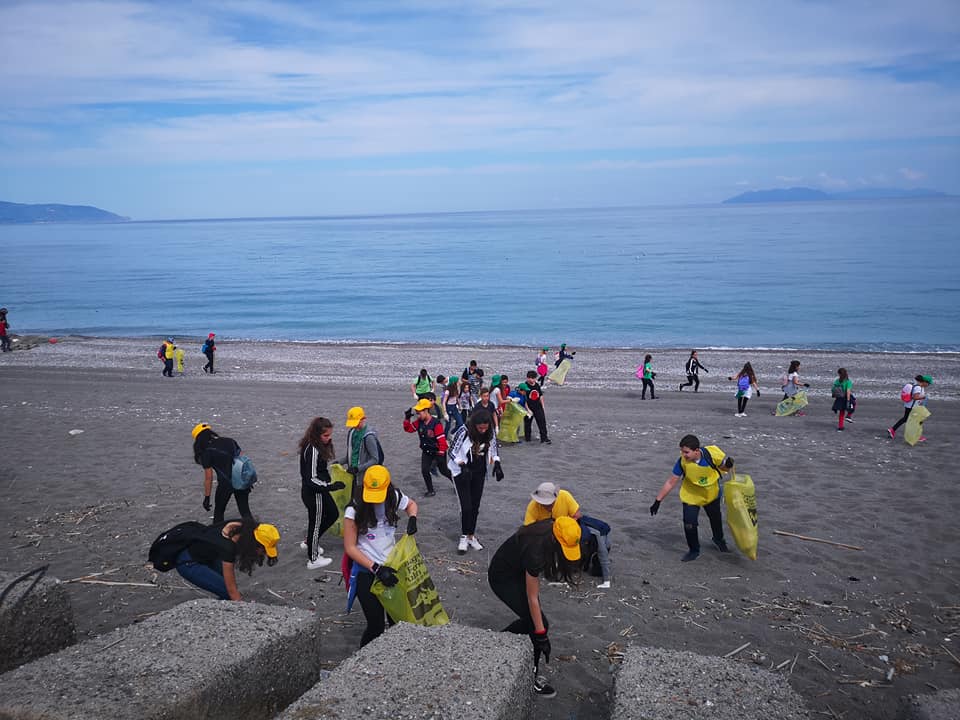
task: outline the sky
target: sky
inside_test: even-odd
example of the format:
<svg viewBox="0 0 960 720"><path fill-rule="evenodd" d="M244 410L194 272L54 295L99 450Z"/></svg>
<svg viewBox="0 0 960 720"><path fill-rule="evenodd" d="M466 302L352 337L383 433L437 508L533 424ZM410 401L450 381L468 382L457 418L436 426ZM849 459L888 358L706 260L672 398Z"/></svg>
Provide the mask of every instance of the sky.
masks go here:
<svg viewBox="0 0 960 720"><path fill-rule="evenodd" d="M960 195L960 2L949 0L656 2L500 0L440 0L72 2L0 1L0 201L94 205L136 219L215 218L713 203L747 190L800 185L838 191L869 187L932 188Z"/></svg>

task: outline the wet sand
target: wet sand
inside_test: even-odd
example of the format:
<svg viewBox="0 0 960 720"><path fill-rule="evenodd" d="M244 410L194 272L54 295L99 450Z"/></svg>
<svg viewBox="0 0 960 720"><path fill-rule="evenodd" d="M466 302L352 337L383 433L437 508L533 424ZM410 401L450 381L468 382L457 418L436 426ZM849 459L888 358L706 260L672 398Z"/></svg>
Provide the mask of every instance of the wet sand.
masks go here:
<svg viewBox="0 0 960 720"><path fill-rule="evenodd" d="M183 519L204 520L201 469L192 462L190 428L200 420L237 439L261 474L250 504L261 520L275 523L283 534L280 563L239 579L246 599L313 609L325 619L323 654L333 666L356 649L363 625L362 612L343 615L345 596L335 565L317 573L306 570L299 545L307 518L299 497L296 443L311 417L324 414L335 420L334 442L343 449L345 411L362 404L381 439L394 480L421 504L418 541L451 619L468 625L499 630L513 618L487 587L485 568L495 549L520 523L529 492L546 479L571 491L587 512L613 525L613 588L602 592L588 576L576 589L548 586L542 595L555 653L548 672L560 695L537 705L546 718L605 718L618 648L634 643L723 655L748 642L737 661L777 667L816 711L830 708L848 718L894 718L899 696L960 686L960 668L943 648L960 656L960 582L953 440L960 424L959 356L785 352L702 351L701 359L711 370L699 394L675 391L687 350L654 352L659 399L642 401L634 372L638 350L579 350L568 386L546 390L551 445L527 444L502 449L505 481L487 483L477 532L486 549L457 556L458 515L454 489L440 477L437 497L424 499L416 438L402 433L402 414L413 398L407 386L421 365L435 372L458 372L474 356L490 374L504 370L517 382L533 358L530 349L276 343L222 343L215 377L199 371L204 358L189 345L185 378L162 378L153 340L69 339L0 357L2 456L0 467L0 568L23 572L44 564L61 580L107 572L95 579L155 587L70 583L80 638L90 637L201 595L174 574L156 574L145 564L147 547L157 534ZM757 483L761 549L757 562L708 548L708 530L701 526L702 555L695 563L678 562L685 549L676 490L653 519L647 510L677 457L677 442L687 431L724 448ZM934 375L926 443L915 447L886 439L885 428L901 415L895 388L919 371ZM772 418L776 379L792 356L802 359L805 378L814 385L806 417ZM838 434L828 384L841 363L850 369L861 401L853 424ZM761 375L762 396L751 400L746 418L734 418L733 386L724 378L749 358ZM777 529L864 547L859 552L772 534ZM337 539L322 542L329 555L339 556Z"/></svg>

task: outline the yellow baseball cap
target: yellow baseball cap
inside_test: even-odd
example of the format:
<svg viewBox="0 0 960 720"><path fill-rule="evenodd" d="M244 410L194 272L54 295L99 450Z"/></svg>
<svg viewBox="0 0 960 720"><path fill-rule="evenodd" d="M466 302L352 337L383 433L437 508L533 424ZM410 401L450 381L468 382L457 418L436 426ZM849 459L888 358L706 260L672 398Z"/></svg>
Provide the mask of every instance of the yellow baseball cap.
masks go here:
<svg viewBox="0 0 960 720"><path fill-rule="evenodd" d="M368 503L375 504L384 502L391 480L390 472L387 468L381 465L373 465L365 472L363 480L363 500Z"/></svg>
<svg viewBox="0 0 960 720"><path fill-rule="evenodd" d="M560 544L565 558L570 561L578 561L581 557L580 543L581 529L577 521L568 516L563 516L554 520L553 529L554 536Z"/></svg>
<svg viewBox="0 0 960 720"><path fill-rule="evenodd" d="M433 405L433 401L426 398L422 398L413 407L414 410L420 412L418 411L429 410Z"/></svg>
<svg viewBox="0 0 960 720"><path fill-rule="evenodd" d="M254 530L254 536L257 542L265 548L266 554L269 558L276 558L278 555L277 545L280 540L280 535L278 530L274 525L261 523Z"/></svg>
<svg viewBox="0 0 960 720"><path fill-rule="evenodd" d="M200 433L206 430L210 430L211 426L206 423L197 423L193 428L191 432L194 441Z"/></svg>
<svg viewBox="0 0 960 720"><path fill-rule="evenodd" d="M346 427L353 428L357 427L361 421L365 418L365 413L363 408L359 406L350 407L347 414Z"/></svg>

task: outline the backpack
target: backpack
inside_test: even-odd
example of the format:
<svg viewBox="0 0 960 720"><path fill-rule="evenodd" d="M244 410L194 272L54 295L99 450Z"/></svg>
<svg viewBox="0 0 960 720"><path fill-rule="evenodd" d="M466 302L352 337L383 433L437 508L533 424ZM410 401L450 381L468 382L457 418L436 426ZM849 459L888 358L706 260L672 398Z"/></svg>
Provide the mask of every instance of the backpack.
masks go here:
<svg viewBox="0 0 960 720"><path fill-rule="evenodd" d="M163 343L160 347L157 352L157 355L158 359L165 360L165 357L166 343Z"/></svg>
<svg viewBox="0 0 960 720"><path fill-rule="evenodd" d="M205 355L208 351L210 346L209 345L209 341L205 341L207 342L204 342L201 348L201 353Z"/></svg>
<svg viewBox="0 0 960 720"><path fill-rule="evenodd" d="M192 520L179 524L158 536L151 545L148 555L149 560L157 571L166 572L174 568L177 556L195 541L204 537L208 529L206 525Z"/></svg>
<svg viewBox="0 0 960 720"><path fill-rule="evenodd" d="M835 382L832 387L831 392L831 396L836 399L844 398L847 395L841 384L837 382Z"/></svg>
<svg viewBox="0 0 960 720"><path fill-rule="evenodd" d="M253 485L257 480L257 473L250 458L245 455L239 455L233 459L231 478L231 484L235 490L251 490Z"/></svg>
<svg viewBox="0 0 960 720"><path fill-rule="evenodd" d="M638 366L635 374L637 378L642 380L644 375L644 367L645 366L642 365Z"/></svg>
<svg viewBox="0 0 960 720"><path fill-rule="evenodd" d="M909 403L913 401L913 393L917 385L906 383L902 388L900 392L900 397L901 401L905 403Z"/></svg>

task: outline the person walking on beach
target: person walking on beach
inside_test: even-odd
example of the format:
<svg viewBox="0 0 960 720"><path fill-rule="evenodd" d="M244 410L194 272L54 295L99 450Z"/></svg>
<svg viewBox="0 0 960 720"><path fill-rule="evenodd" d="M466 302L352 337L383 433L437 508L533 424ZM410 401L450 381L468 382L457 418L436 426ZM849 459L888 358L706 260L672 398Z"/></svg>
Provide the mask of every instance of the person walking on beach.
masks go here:
<svg viewBox="0 0 960 720"><path fill-rule="evenodd" d="M650 390L651 399L655 399L655 390L653 381L657 374L652 369L652 355L646 354L643 363L638 370L638 375L642 381L642 392L641 399L646 399L646 393L648 386Z"/></svg>
<svg viewBox="0 0 960 720"><path fill-rule="evenodd" d="M495 433L499 425L499 416L496 403L492 400L491 391L488 387L481 387L480 392L480 400L474 408L473 412L483 411L489 415L492 419Z"/></svg>
<svg viewBox="0 0 960 720"><path fill-rule="evenodd" d="M531 411L533 417L524 417L524 442L530 442L532 438L532 426L534 419L537 425L541 444L552 444L548 436L543 390L537 379L537 372L532 370L527 372L526 381L518 386L518 390L525 398L525 407Z"/></svg>
<svg viewBox="0 0 960 720"><path fill-rule="evenodd" d="M161 347L162 361L163 359L164 365L162 375L166 377L173 377L173 367L176 350L173 337L168 337Z"/></svg>
<svg viewBox="0 0 960 720"><path fill-rule="evenodd" d="M700 509L704 509L710 521L714 545L723 553L729 552L724 536L721 509L720 481L723 473L733 468L735 462L716 446L701 447L699 439L691 434L683 437L679 444L681 456L675 464L671 475L657 494L650 508L651 517L657 515L662 501L682 479L680 497L682 504L684 530L689 551L680 559L684 562L695 560L700 555L700 545L698 533L698 520Z"/></svg>
<svg viewBox="0 0 960 720"><path fill-rule="evenodd" d="M237 571L251 575L255 566L262 566L265 558L269 567L275 565L278 559L279 532L274 525L261 523L251 517L246 517L240 520L221 521L207 527L178 554L176 560L176 570L187 582L224 600L239 601L243 599L237 584Z"/></svg>
<svg viewBox="0 0 960 720"><path fill-rule="evenodd" d="M518 618L504 629L505 633L526 634L531 640L534 652L533 690L537 695L547 698L556 696L556 691L538 671L541 657L549 663L551 645L548 634L550 623L542 608L539 595L541 575L550 582L565 582L574 586L581 554L580 546L581 530L579 524L570 517L561 517L556 520L545 520L521 527L500 546L491 560L488 570L488 581L494 593Z"/></svg>
<svg viewBox="0 0 960 720"><path fill-rule="evenodd" d="M809 383L803 383L798 372L802 364L797 360L793 360L789 365L786 375L783 378L782 389L784 394L782 399L786 399L795 397L801 388L810 388ZM801 411L798 411L798 415L805 414Z"/></svg>
<svg viewBox="0 0 960 720"><path fill-rule="evenodd" d="M10 326L7 317L8 312L7 308L0 308L0 351L4 352L8 352L12 350L10 338L8 332Z"/></svg>
<svg viewBox="0 0 960 720"><path fill-rule="evenodd" d="M576 354L576 351L568 352L566 343L561 343L558 351L555 355L555 368L559 368L560 364L565 360L572 360Z"/></svg>
<svg viewBox="0 0 960 720"><path fill-rule="evenodd" d="M417 531L418 504L392 483L388 469L380 464L367 469L362 478L362 490L356 490L350 503L344 511L344 551L353 564L351 577L366 620L366 627L361 638L360 647L364 646L384 632L387 620L383 606L371 590L374 579L378 579L387 587L393 587L399 580L395 568L386 565L387 558L396 543L395 535L399 519L399 511L404 511L408 516L406 533L413 536Z"/></svg>
<svg viewBox="0 0 960 720"><path fill-rule="evenodd" d="M700 382L699 377L699 371L702 370L708 374L708 369L699 362L697 350L692 350L690 356L685 364L685 371L688 382L679 384L678 391L682 391L683 388L694 384L694 393L698 392Z"/></svg>
<svg viewBox="0 0 960 720"><path fill-rule="evenodd" d="M460 378L451 376L443 393L442 402L444 403L446 414L449 419L447 430L448 434L453 435L464 423L464 419L459 407L460 389L462 380Z"/></svg>
<svg viewBox="0 0 960 720"><path fill-rule="evenodd" d="M755 390L759 398L760 391L754 371L750 362L747 362L736 376L729 376L728 380L737 381L737 389L736 393L737 403L737 412L733 415L736 417L746 417L745 410L748 402Z"/></svg>
<svg viewBox="0 0 960 720"><path fill-rule="evenodd" d="M339 510L330 492L344 488L343 482L332 482L327 465L336 456L332 440L333 423L325 417L316 417L311 422L299 443L299 467L301 479L301 499L308 512L308 525L306 542L301 545L308 553L307 568L311 570L323 568L332 563L332 558L322 556L324 551L320 544L321 536L339 519Z"/></svg>
<svg viewBox="0 0 960 720"><path fill-rule="evenodd" d="M425 368L422 368L410 387L414 397L418 400L426 398L435 399L434 391L434 382ZM432 398L428 396L434 395Z"/></svg>
<svg viewBox="0 0 960 720"><path fill-rule="evenodd" d="M461 377L459 382L458 399L458 407L460 411L461 418L464 423L465 421L474 406L477 399L474 398L468 380Z"/></svg>
<svg viewBox="0 0 960 720"><path fill-rule="evenodd" d="M348 427L346 456L339 462L353 478L353 492L357 490L367 469L375 465L382 464L384 459L384 453L375 431L368 426L364 408L356 405L348 410L345 426Z"/></svg>
<svg viewBox="0 0 960 720"><path fill-rule="evenodd" d="M832 408L833 412L838 414L838 431L844 431L844 422L853 422L852 415L854 411L856 401L852 392L853 384L849 378L848 371L844 368L838 368L838 377L833 383L831 391L831 395L834 399Z"/></svg>
<svg viewBox="0 0 960 720"><path fill-rule="evenodd" d="M237 507L242 517L247 518L252 517L249 507L249 499L250 489L236 490L232 485L233 462L241 453L239 445L231 438L218 436L207 423L199 423L192 428L194 461L204 469L204 498L202 503L203 509L210 512L213 477L215 472L217 479L216 494L214 500L214 524L223 522L226 507L231 497L235 497Z"/></svg>
<svg viewBox="0 0 960 720"><path fill-rule="evenodd" d="M461 377L465 380L469 389L469 407L472 411L473 406L479 401L479 390L483 382L483 370L479 368L476 360L471 360L468 365L464 370ZM462 389L461 393L465 392Z"/></svg>
<svg viewBox="0 0 960 720"><path fill-rule="evenodd" d="M549 347L543 347L540 353L537 355L535 368L538 375L538 381L541 385L545 384L546 379L549 369L547 364L548 358Z"/></svg>
<svg viewBox="0 0 960 720"><path fill-rule="evenodd" d="M461 531L457 551L461 555L466 553L468 546L478 551L484 548L475 535L482 495L489 465L496 480L500 482L504 476L498 453L498 446L494 431L493 419L489 412L478 408L470 416L465 426L459 429L453 439L447 459L448 470L451 474L460 506Z"/></svg>
<svg viewBox="0 0 960 720"><path fill-rule="evenodd" d="M439 472L448 479L453 480L446 461L447 445L446 435L441 424L431 413L434 404L432 400L425 398L419 400L412 408L408 408L404 414L403 428L405 432L418 434L421 451L421 473L426 486L425 497L432 497L436 495L431 476L432 467L436 466ZM417 416L416 420L411 419L416 411Z"/></svg>
<svg viewBox="0 0 960 720"><path fill-rule="evenodd" d="M907 421L914 406L919 405L926 405L926 388L930 386L933 382L931 375L916 375L913 382L905 384L901 390L901 399L904 409L903 416L897 422L887 429L888 436L892 439L895 439L897 429ZM924 442L927 438L921 437L919 441Z"/></svg>
<svg viewBox="0 0 960 720"><path fill-rule="evenodd" d="M505 374L495 375L492 380L492 386L490 396L491 402L494 406L495 410L495 420L499 421L505 406L509 401L509 395L511 389L508 382L509 377Z"/></svg>
<svg viewBox="0 0 960 720"><path fill-rule="evenodd" d="M207 357L207 363L202 367L205 373L215 374L214 365L214 359L216 350L215 339L215 333L210 332L200 351Z"/></svg>

